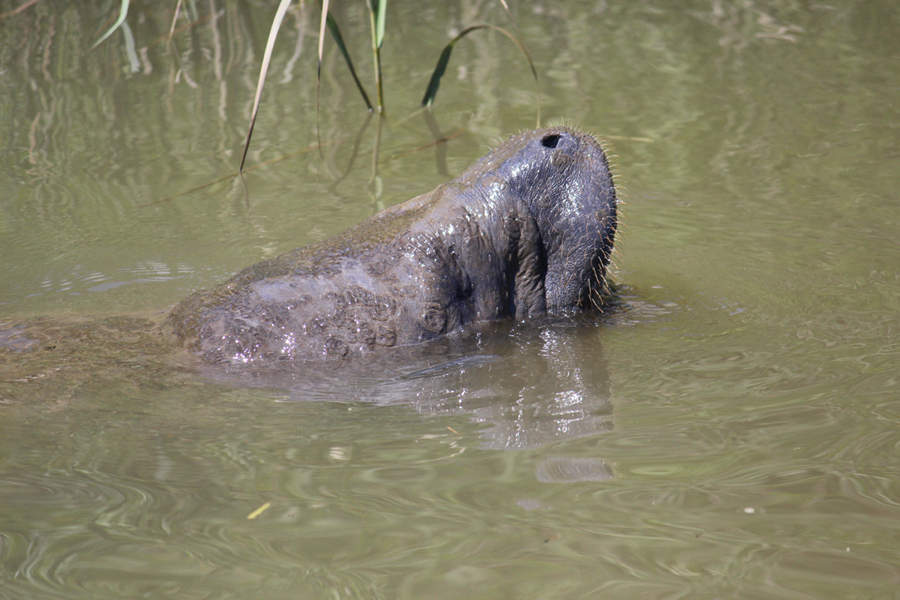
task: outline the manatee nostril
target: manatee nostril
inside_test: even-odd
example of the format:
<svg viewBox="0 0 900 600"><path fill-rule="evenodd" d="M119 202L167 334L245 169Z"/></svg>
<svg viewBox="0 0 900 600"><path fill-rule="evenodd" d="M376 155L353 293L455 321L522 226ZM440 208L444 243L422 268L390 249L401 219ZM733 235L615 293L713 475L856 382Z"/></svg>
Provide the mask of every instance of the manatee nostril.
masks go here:
<svg viewBox="0 0 900 600"><path fill-rule="evenodd" d="M558 134L551 134L543 137L541 142L544 147L550 148L554 148L557 146L561 136Z"/></svg>

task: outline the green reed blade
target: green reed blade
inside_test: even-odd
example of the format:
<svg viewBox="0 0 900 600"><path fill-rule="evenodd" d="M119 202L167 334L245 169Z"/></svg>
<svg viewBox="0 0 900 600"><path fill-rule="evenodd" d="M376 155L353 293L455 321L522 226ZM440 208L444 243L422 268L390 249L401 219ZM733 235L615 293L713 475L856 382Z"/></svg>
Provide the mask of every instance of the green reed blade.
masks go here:
<svg viewBox="0 0 900 600"><path fill-rule="evenodd" d="M247 154L259 107L260 100L276 37L284 18L286 12L291 3L291 0L280 0L275 16L271 25L263 58L261 65L250 121L239 168L242 173Z"/></svg>
<svg viewBox="0 0 900 600"><path fill-rule="evenodd" d="M121 0L120 11L119 15L115 23L92 45L92 48L96 47L112 34L124 22L128 12L129 6L129 0Z"/></svg>
<svg viewBox="0 0 900 600"><path fill-rule="evenodd" d="M422 102L422 106L427 106L432 105L440 84L440 80L444 74L451 55L454 42L452 40L442 51L437 64L433 72L424 96Z"/></svg>
<svg viewBox="0 0 900 600"><path fill-rule="evenodd" d="M320 81L321 65L323 60L324 46L324 34L328 17L330 0L323 0L319 31L317 59L317 90L319 79Z"/></svg>
<svg viewBox="0 0 900 600"><path fill-rule="evenodd" d="M177 0L176 6L173 12L173 15L168 36L167 41L171 41L173 36L177 20L179 16L183 0Z"/></svg>
<svg viewBox="0 0 900 600"><path fill-rule="evenodd" d="M480 24L465 28L444 47L432 75L422 101L422 106L429 106L433 103L439 87L440 81L446 70L454 44L469 33L482 29L489 29L497 31L511 40L518 48L528 62L534 81L538 81L537 71L526 47L517 37L505 29L497 26L486 24Z"/></svg>
<svg viewBox="0 0 900 600"><path fill-rule="evenodd" d="M387 0L373 0L373 4L378 4L375 8L376 18L376 47L380 49L382 47L385 33L386 10L387 4Z"/></svg>
<svg viewBox="0 0 900 600"><path fill-rule="evenodd" d="M326 21L328 29L337 46L345 60L351 75L369 111L374 109L365 90L361 82L358 77L348 50L345 44L338 25L331 15L328 13Z"/></svg>

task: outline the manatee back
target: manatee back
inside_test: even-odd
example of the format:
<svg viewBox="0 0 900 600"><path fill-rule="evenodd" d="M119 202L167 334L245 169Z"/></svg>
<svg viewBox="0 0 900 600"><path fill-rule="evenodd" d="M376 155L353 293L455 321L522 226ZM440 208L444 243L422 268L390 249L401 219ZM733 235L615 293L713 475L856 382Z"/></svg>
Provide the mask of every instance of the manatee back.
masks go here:
<svg viewBox="0 0 900 600"><path fill-rule="evenodd" d="M192 294L173 309L165 324L186 347L211 363L260 363L300 359L328 359L368 353L378 348L414 342L419 337L414 318L409 318L423 287L417 283L417 265L410 264L408 230L434 207L434 194L425 194L386 210L337 236L249 266L218 287Z"/></svg>

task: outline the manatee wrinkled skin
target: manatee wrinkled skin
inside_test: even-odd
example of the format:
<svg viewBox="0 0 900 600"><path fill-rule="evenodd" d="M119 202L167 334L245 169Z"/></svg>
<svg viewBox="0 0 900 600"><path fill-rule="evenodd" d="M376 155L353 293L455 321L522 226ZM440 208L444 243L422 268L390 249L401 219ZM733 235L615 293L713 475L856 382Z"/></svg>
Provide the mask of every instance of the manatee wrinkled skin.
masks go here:
<svg viewBox="0 0 900 600"><path fill-rule="evenodd" d="M544 315L564 315L598 306L606 289L606 272L617 222L616 195L605 152L593 137L568 128L554 127L515 135L456 178L428 193L386 210L338 236L253 265L215 289L191 295L175 307L165 323L187 348L211 363L268 365L277 361L331 359L366 355L381 348L416 344L478 322L506 317L523 320Z"/></svg>

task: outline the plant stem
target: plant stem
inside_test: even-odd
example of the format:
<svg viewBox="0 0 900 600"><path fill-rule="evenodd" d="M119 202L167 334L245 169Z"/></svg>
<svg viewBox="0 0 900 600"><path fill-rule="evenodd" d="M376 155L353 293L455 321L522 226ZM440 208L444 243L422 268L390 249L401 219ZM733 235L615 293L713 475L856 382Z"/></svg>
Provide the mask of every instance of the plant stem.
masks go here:
<svg viewBox="0 0 900 600"><path fill-rule="evenodd" d="M376 14L373 6L373 2L366 0L366 4L368 8L370 19L371 38L373 58L374 75L377 92L377 110L379 114L384 114L384 105L380 53L380 47L378 43L377 36ZM376 0L382 2L387 0Z"/></svg>

